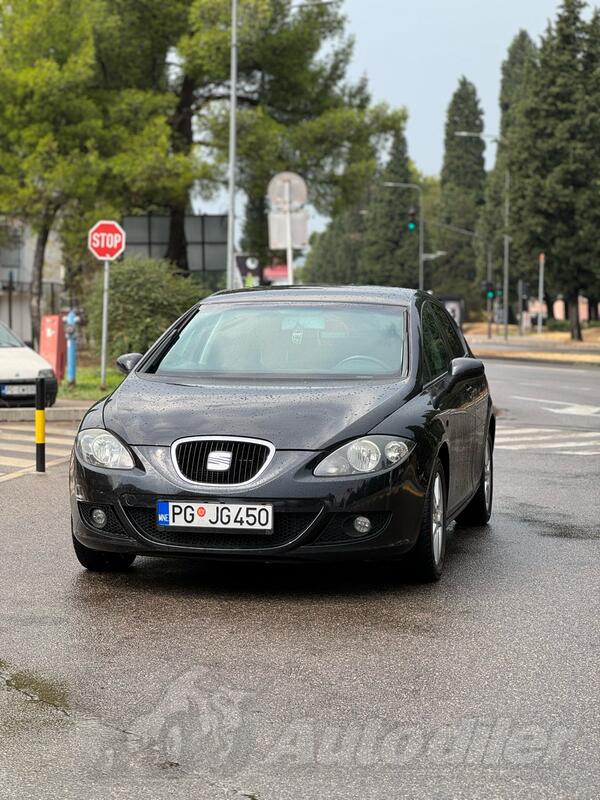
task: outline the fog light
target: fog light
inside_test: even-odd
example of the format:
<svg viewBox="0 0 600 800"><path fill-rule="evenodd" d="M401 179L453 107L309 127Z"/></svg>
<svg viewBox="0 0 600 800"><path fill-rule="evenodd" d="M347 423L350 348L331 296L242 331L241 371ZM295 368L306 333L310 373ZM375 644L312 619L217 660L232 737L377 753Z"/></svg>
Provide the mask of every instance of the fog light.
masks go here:
<svg viewBox="0 0 600 800"><path fill-rule="evenodd" d="M96 508L91 511L91 517L94 524L97 528L104 528L107 522L107 516L104 510Z"/></svg>
<svg viewBox="0 0 600 800"><path fill-rule="evenodd" d="M359 516L354 519L353 524L354 530L358 533L356 534L364 535L370 532L372 526L371 522L368 518L363 516Z"/></svg>

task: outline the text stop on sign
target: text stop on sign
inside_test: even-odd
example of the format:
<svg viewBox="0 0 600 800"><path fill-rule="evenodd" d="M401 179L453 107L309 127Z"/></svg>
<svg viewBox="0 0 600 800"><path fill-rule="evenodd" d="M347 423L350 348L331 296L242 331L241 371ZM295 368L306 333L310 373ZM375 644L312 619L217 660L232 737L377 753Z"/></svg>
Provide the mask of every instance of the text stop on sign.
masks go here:
<svg viewBox="0 0 600 800"><path fill-rule="evenodd" d="M95 257L101 260L110 261L114 260L120 256L125 249L126 241L126 236L125 232L119 224L114 221L102 220L95 224L88 233L88 247Z"/></svg>

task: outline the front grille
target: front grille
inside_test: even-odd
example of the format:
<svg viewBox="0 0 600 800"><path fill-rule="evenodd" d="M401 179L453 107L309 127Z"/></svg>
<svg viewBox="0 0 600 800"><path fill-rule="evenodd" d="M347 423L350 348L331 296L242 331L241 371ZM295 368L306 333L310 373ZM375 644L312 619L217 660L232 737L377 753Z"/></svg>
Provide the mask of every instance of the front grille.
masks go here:
<svg viewBox="0 0 600 800"><path fill-rule="evenodd" d="M207 440L199 439L180 442L175 448L175 459L180 472L186 479L195 483L219 485L236 485L245 483L253 479L266 464L272 450L267 444L253 441L235 440ZM222 471L216 471L208 468L209 455L214 452L231 454L231 463L229 469Z"/></svg>
<svg viewBox="0 0 600 800"><path fill-rule="evenodd" d="M274 529L272 534L258 534L219 530L205 531L197 529L187 530L179 530L156 525L156 508L125 507L125 512L133 526L148 539L158 544L189 547L228 550L251 549L268 549L284 545L293 541L309 528L318 515L314 513L274 512Z"/></svg>

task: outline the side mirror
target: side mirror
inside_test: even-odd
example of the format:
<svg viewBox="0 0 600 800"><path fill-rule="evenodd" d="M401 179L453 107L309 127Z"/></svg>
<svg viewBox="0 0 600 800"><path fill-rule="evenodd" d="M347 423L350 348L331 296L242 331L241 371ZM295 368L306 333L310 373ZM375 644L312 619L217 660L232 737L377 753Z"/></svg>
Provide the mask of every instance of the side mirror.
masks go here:
<svg viewBox="0 0 600 800"><path fill-rule="evenodd" d="M139 353L128 353L117 358L116 363L117 367L123 374L128 375L132 371L142 358L144 356Z"/></svg>
<svg viewBox="0 0 600 800"><path fill-rule="evenodd" d="M463 381L481 378L485 375L485 368L483 363L480 359L466 358L456 358L451 362L450 373L452 386Z"/></svg>

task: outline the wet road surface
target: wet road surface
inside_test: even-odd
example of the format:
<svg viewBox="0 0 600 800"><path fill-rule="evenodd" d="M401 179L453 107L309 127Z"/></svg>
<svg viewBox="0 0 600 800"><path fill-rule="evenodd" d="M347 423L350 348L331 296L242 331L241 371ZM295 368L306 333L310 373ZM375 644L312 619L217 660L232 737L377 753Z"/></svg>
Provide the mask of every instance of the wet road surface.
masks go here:
<svg viewBox="0 0 600 800"><path fill-rule="evenodd" d="M0 485L0 796L19 798L295 798L596 798L599 779L599 652L600 458L587 443L599 429L600 370L573 370L493 362L487 367L499 413L499 447L496 454L496 509L490 528L452 531L443 582L421 587L395 567L230 567L174 560L139 559L128 575L88 575L74 562L69 537L66 466L57 466L46 476L28 475Z"/></svg>

